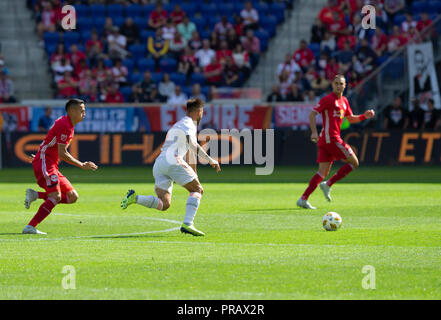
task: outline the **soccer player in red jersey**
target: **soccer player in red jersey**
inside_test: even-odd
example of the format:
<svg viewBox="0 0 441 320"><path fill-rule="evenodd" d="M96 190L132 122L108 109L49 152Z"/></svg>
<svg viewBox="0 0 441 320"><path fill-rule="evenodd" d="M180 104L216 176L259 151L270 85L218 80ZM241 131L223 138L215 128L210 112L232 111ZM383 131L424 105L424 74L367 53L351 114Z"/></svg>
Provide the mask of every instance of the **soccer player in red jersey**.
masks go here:
<svg viewBox="0 0 441 320"><path fill-rule="evenodd" d="M319 170L311 179L307 188L300 199L297 202L297 206L308 209L317 209L308 202L308 198L319 184L327 200L331 202L330 191L333 184L343 178L353 170L358 167L359 163L357 158L348 144L345 143L340 136L340 129L344 116L351 123L357 123L375 116L374 110L367 110L363 115L353 115L347 98L342 95L346 86L346 81L343 75L339 74L334 77L332 84L333 92L321 99L316 107L311 112L309 116L311 132L311 140L318 145L318 156ZM339 169L329 180L321 182L328 175L334 160L342 160L347 163ZM323 121L323 128L319 136L317 132L315 116L321 114Z"/></svg>
<svg viewBox="0 0 441 320"><path fill-rule="evenodd" d="M38 185L46 191L44 192L38 192L32 189L26 189L25 207L28 209L31 203L38 198L45 200L35 215L24 229L22 233L27 234L47 234L34 228L47 217L58 203L74 203L78 198L78 194L66 177L61 174L58 168L59 159L83 169L95 171L98 167L91 161L81 162L73 157L67 150L74 134L74 126L85 118L85 108L84 101L77 99L72 99L67 102L65 107L67 115L57 119L54 124L50 129L45 139L41 144L39 149L32 162L34 173L36 177Z"/></svg>

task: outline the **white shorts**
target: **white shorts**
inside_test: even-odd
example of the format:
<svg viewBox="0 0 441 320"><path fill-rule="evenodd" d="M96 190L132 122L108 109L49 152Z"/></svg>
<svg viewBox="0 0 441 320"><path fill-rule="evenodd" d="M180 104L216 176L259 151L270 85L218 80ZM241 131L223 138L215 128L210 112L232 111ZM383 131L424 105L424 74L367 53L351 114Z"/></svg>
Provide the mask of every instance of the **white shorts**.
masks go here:
<svg viewBox="0 0 441 320"><path fill-rule="evenodd" d="M195 179L197 179L197 175L194 171L184 160L176 159L176 162L170 164L164 157L158 157L155 162L153 168L153 175L155 179L155 186L163 190L166 190L172 194L173 182L175 182L182 186L187 184Z"/></svg>

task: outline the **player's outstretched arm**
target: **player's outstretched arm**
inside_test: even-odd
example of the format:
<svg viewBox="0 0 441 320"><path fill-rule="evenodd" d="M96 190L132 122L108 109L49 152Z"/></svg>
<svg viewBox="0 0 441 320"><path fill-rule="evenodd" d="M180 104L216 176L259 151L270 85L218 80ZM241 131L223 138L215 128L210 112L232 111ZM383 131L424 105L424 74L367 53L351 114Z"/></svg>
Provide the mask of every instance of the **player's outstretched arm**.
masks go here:
<svg viewBox="0 0 441 320"><path fill-rule="evenodd" d="M354 123L358 123L367 119L373 118L375 115L375 111L372 109L368 109L370 110L365 111L365 113L361 115L354 115L348 116L346 117L349 122L349 123L353 124Z"/></svg>
<svg viewBox="0 0 441 320"><path fill-rule="evenodd" d="M208 161L211 166L216 169L216 172L219 172L221 170L218 161L210 157L205 151L197 142L193 137L188 136L189 138L189 146L192 151L199 156Z"/></svg>
<svg viewBox="0 0 441 320"><path fill-rule="evenodd" d="M58 150L59 158L64 161L68 163L83 169L86 170L92 170L94 171L98 169L98 166L94 163L89 161L85 162L82 162L76 159L69 153L67 149L67 145L59 143L58 146Z"/></svg>
<svg viewBox="0 0 441 320"><path fill-rule="evenodd" d="M309 119L311 132L311 141L315 143L318 141L318 134L316 124L316 115L318 114L316 111L312 110L309 115Z"/></svg>

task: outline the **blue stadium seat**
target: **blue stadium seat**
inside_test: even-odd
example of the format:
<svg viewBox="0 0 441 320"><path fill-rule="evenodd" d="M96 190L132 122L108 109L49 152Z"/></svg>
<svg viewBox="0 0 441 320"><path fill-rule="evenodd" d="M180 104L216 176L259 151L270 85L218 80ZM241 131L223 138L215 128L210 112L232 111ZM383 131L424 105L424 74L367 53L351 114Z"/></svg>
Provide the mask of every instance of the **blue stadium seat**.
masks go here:
<svg viewBox="0 0 441 320"><path fill-rule="evenodd" d="M90 39L91 37L91 32L89 31L85 31L81 32L81 40L83 43Z"/></svg>
<svg viewBox="0 0 441 320"><path fill-rule="evenodd" d="M393 24L396 25L401 26L402 22L404 22L406 20L406 16L403 14L397 14L399 15L395 15L393 20Z"/></svg>
<svg viewBox="0 0 441 320"><path fill-rule="evenodd" d="M235 11L235 7L233 3L224 3L218 7L218 11L221 16L224 15L228 17L232 17Z"/></svg>
<svg viewBox="0 0 441 320"><path fill-rule="evenodd" d="M124 59L122 63L123 63L124 66L128 69L128 73L131 74L133 71L135 64L133 59Z"/></svg>
<svg viewBox="0 0 441 320"><path fill-rule="evenodd" d="M149 4L147 5L143 5L142 9L143 15L144 17L148 18L151 12L155 9L155 5L153 4Z"/></svg>
<svg viewBox="0 0 441 320"><path fill-rule="evenodd" d="M77 25L80 30L83 31L89 31L93 29L94 25L94 20L90 18L79 17L77 21Z"/></svg>
<svg viewBox="0 0 441 320"><path fill-rule="evenodd" d="M283 22L285 18L285 15L286 7L285 3L284 3L275 2L270 5L269 14L275 16L278 22L279 23Z"/></svg>
<svg viewBox="0 0 441 320"><path fill-rule="evenodd" d="M116 16L112 18L113 22L114 25L120 27L124 24L125 20L125 18L121 16Z"/></svg>
<svg viewBox="0 0 441 320"><path fill-rule="evenodd" d="M190 97L191 95L192 90L190 89L192 89L191 86L189 86L181 85L181 89L183 93L187 95L187 97Z"/></svg>
<svg viewBox="0 0 441 320"><path fill-rule="evenodd" d="M201 7L200 10L201 14L206 17L212 17L218 14L217 7L215 3L209 3L211 4L206 4Z"/></svg>
<svg viewBox="0 0 441 320"><path fill-rule="evenodd" d="M205 96L208 100L209 90L210 92L210 87L208 86L202 86L201 91Z"/></svg>
<svg viewBox="0 0 441 320"><path fill-rule="evenodd" d="M103 62L106 67L111 68L113 67L113 63L111 59L103 59Z"/></svg>
<svg viewBox="0 0 441 320"><path fill-rule="evenodd" d="M262 16L259 18L259 22L260 26L268 32L269 32L271 38L272 37L275 35L277 23L277 18L273 16Z"/></svg>
<svg viewBox="0 0 441 320"><path fill-rule="evenodd" d="M310 43L308 46L309 50L310 48L311 50L314 54L315 58L316 58L320 56L320 43Z"/></svg>
<svg viewBox="0 0 441 320"><path fill-rule="evenodd" d="M46 45L49 45L56 44L59 42L60 36L58 32L45 32L43 36L44 41Z"/></svg>
<svg viewBox="0 0 441 320"><path fill-rule="evenodd" d="M148 38L151 37L155 37L155 31L149 30L142 30L140 34L141 39L141 43L146 44L147 44Z"/></svg>
<svg viewBox="0 0 441 320"><path fill-rule="evenodd" d="M141 17L143 13L142 8L142 6L137 4L132 4L125 7L125 14L127 17L131 17L133 18L137 17Z"/></svg>
<svg viewBox="0 0 441 320"><path fill-rule="evenodd" d="M94 27L99 33L101 33L104 27L105 21L105 17L97 17L93 19Z"/></svg>
<svg viewBox="0 0 441 320"><path fill-rule="evenodd" d="M190 82L193 84L195 83L199 83L201 85L205 83L205 78L203 74L201 73L193 73L190 78Z"/></svg>
<svg viewBox="0 0 441 320"><path fill-rule="evenodd" d="M187 16L192 16L197 12L198 8L198 7L197 3L193 3L192 2L188 3L182 3L181 6L182 10L186 13Z"/></svg>
<svg viewBox="0 0 441 320"><path fill-rule="evenodd" d="M206 26L207 26L209 30L213 30L216 24L221 20L220 17L212 16L211 16L207 18L206 22Z"/></svg>
<svg viewBox="0 0 441 320"><path fill-rule="evenodd" d="M163 77L163 73L152 73L152 74L151 78L153 82L158 83L161 81L162 81Z"/></svg>
<svg viewBox="0 0 441 320"><path fill-rule="evenodd" d="M244 9L244 3L239 1L238 1L234 3L235 7L235 12L240 13L241 10Z"/></svg>
<svg viewBox="0 0 441 320"><path fill-rule="evenodd" d="M173 10L174 6L174 4L166 3L162 3L163 9L169 13Z"/></svg>
<svg viewBox="0 0 441 320"><path fill-rule="evenodd" d="M137 65L139 72L143 73L144 71L148 70L152 72L154 71L155 67L155 62L153 59L147 58L143 58L138 60L137 61Z"/></svg>
<svg viewBox="0 0 441 320"><path fill-rule="evenodd" d="M186 82L186 75L181 73L171 73L170 76L170 80L176 84L176 85L185 86Z"/></svg>
<svg viewBox="0 0 441 320"><path fill-rule="evenodd" d="M133 84L140 82L141 82L143 78L143 74L136 72L138 73L133 73L129 74L129 82Z"/></svg>
<svg viewBox="0 0 441 320"><path fill-rule="evenodd" d="M162 72L171 73L175 72L177 68L177 62L175 59L169 58L164 58L160 60L160 65Z"/></svg>
<svg viewBox="0 0 441 320"><path fill-rule="evenodd" d="M81 5L74 5L74 6L78 19L82 17L88 17L89 15L89 6L87 5L83 5L79 4Z"/></svg>
<svg viewBox="0 0 441 320"><path fill-rule="evenodd" d="M136 60L140 59L144 57L146 53L146 45L132 45L129 47L129 51L132 55L132 59L133 58Z"/></svg>
<svg viewBox="0 0 441 320"><path fill-rule="evenodd" d="M54 43L48 44L45 43L45 49L47 54L49 58L51 57L53 53L55 53L57 45L57 44Z"/></svg>
<svg viewBox="0 0 441 320"><path fill-rule="evenodd" d="M441 1L437 0L433 1L433 0L432 1L428 1L427 6L427 12L432 13L441 13Z"/></svg>
<svg viewBox="0 0 441 320"><path fill-rule="evenodd" d="M210 37L210 31L203 31L198 33L200 33L200 38L203 39L209 39Z"/></svg>
<svg viewBox="0 0 441 320"><path fill-rule="evenodd" d="M413 14L417 14L427 10L427 5L425 1L416 1L411 4L411 11Z"/></svg>
<svg viewBox="0 0 441 320"><path fill-rule="evenodd" d="M262 3L258 2L253 4L253 7L258 11L259 17L265 15L267 15L269 11L269 5L263 2Z"/></svg>
<svg viewBox="0 0 441 320"><path fill-rule="evenodd" d="M93 4L92 6L91 4L89 8L90 16L94 18L99 17L105 17L106 15L106 6L99 4Z"/></svg>
<svg viewBox="0 0 441 320"><path fill-rule="evenodd" d="M108 16L114 18L112 17L123 16L124 12L124 7L120 4L111 4L107 6L107 14Z"/></svg>
<svg viewBox="0 0 441 320"><path fill-rule="evenodd" d="M73 44L78 44L80 41L80 34L77 32L67 32L63 33L63 38L65 46L67 49Z"/></svg>
<svg viewBox="0 0 441 320"><path fill-rule="evenodd" d="M133 20L134 22L141 30L146 28L147 26L148 18L140 17L134 17Z"/></svg>
<svg viewBox="0 0 441 320"><path fill-rule="evenodd" d="M124 100L127 101L129 101L129 98L132 93L132 87L130 86L124 86L126 87L121 87L120 90L121 94L124 96Z"/></svg>
<svg viewBox="0 0 441 320"><path fill-rule="evenodd" d="M206 25L206 19L204 17L200 16L201 17L192 17L191 20L194 24L195 23L197 30L200 32L205 29Z"/></svg>

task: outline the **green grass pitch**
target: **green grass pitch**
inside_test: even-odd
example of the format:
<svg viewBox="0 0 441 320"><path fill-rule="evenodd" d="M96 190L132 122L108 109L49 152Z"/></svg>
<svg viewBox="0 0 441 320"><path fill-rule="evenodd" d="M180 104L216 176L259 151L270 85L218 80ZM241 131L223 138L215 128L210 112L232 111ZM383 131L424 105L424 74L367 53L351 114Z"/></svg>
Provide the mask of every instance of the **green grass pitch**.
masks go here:
<svg viewBox="0 0 441 320"><path fill-rule="evenodd" d="M177 230L184 217L187 192L175 184L171 208L166 213L134 205L123 211L120 207L120 200L130 186L140 194L151 194L153 190L152 168L101 168L95 172L84 172L76 168L62 168L62 172L72 181L80 196L78 203L71 205L58 205L53 212L39 227L48 236L22 235L21 231L37 210L42 200L35 201L28 211L23 206L24 192L27 187L37 188L31 167L24 169L0 169L0 299L302 299L441 299L441 169L437 167L361 167L332 188L333 203L326 202L319 188L309 199L319 210L311 211L296 208L295 204L316 168L310 167L277 167L272 176L255 176L253 167L226 167L217 175L212 168L199 168L199 175L205 191L194 224L207 235L198 238L182 234ZM326 211L336 211L343 217L343 226L338 232L326 232L320 224ZM63 269L66 264L75 267L75 290L62 289ZM362 273L362 268L367 265L375 267L375 290L363 289L362 279L374 273Z"/></svg>

